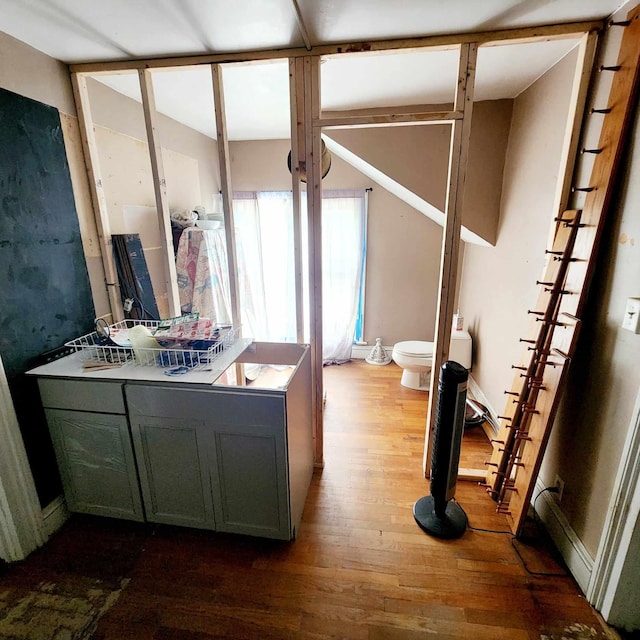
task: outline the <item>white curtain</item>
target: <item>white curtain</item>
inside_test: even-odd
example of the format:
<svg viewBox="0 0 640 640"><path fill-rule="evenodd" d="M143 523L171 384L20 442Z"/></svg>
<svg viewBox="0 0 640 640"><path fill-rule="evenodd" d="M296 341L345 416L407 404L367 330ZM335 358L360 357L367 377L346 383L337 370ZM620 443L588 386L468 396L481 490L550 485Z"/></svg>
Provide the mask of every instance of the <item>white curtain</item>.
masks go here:
<svg viewBox="0 0 640 640"><path fill-rule="evenodd" d="M293 205L291 192L235 192L233 202L237 245L243 249L238 251L239 291L244 335L263 341L292 342L296 340L293 247ZM365 190L351 190L323 191L322 211L323 361L326 365L350 360L363 272L363 258L366 218ZM308 262L306 213L306 194L302 193L302 244L305 332L308 341Z"/></svg>
<svg viewBox="0 0 640 640"><path fill-rule="evenodd" d="M233 203L237 244L242 244L243 252L238 254L239 288L243 328L243 334L263 341L292 342L296 341L295 318L295 302L293 262L292 196L290 192L235 192Z"/></svg>
<svg viewBox="0 0 640 640"><path fill-rule="evenodd" d="M323 301L322 309L323 335L323 364L341 363L350 359L355 329L360 291L363 274L363 258L366 215L364 190L347 191L343 190L333 191L324 190L322 201L322 279Z"/></svg>

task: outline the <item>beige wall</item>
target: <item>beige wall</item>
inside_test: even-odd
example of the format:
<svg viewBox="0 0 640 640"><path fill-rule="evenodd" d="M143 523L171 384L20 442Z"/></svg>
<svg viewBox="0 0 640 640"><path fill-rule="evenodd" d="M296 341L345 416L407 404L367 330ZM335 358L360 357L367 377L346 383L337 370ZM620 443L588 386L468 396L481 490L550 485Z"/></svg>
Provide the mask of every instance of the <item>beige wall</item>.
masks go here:
<svg viewBox="0 0 640 640"><path fill-rule="evenodd" d="M332 130L327 133L338 142L440 210L444 212L447 183L450 142L450 127L446 125L423 125L419 126L339 130ZM499 100L474 103L470 141L468 169L463 205L463 224L468 228L492 244L496 241L503 173L513 100Z"/></svg>
<svg viewBox="0 0 640 640"><path fill-rule="evenodd" d="M513 373L510 367L520 361L523 350L517 339L528 336L531 317L525 312L535 304L537 296L536 280L541 277L563 141L576 53L566 57L515 100L506 157L497 242L495 247L466 246L459 301L461 312L474 339L474 361L472 374L497 414L503 413L505 398L503 391L511 387Z"/></svg>
<svg viewBox="0 0 640 640"><path fill-rule="evenodd" d="M565 490L561 506L563 512L591 555L596 554L612 494L612 490L640 387L640 337L621 328L627 297L640 297L640 218L638 207L640 200L640 124L636 100L635 114L626 137L628 146L623 156L621 176L616 186L586 307L576 355L570 370L567 389L551 438L541 473L547 483L558 472L565 481ZM615 64L623 29L608 29L601 47L599 63ZM596 146L599 133L599 119L588 121L587 137L589 146ZM637 567L640 551L636 535L635 559L635 593L630 580L624 585L637 601L639 583ZM635 625L640 624L639 610L635 606L635 612L617 610L616 619L635 619ZM609 88L607 84L600 87L593 104L606 104ZM636 3L632 1L617 14L616 19L623 19Z"/></svg>
<svg viewBox="0 0 640 640"><path fill-rule="evenodd" d="M441 227L379 186L339 158L333 157L331 170L323 182L323 187L329 189L374 187L369 197L367 278L366 276L365 339L371 343L380 336L386 346L407 339L433 340L438 281L441 238ZM234 190L291 190L291 179L286 162L290 141L267 141L231 142L231 173Z"/></svg>
<svg viewBox="0 0 640 640"><path fill-rule="evenodd" d="M61 122L83 244L86 256L91 288L97 316L108 313L109 308L98 238L91 202L88 180L85 167L73 94L68 68L62 63L5 34L0 32L0 87L57 108L61 113Z"/></svg>
<svg viewBox="0 0 640 640"><path fill-rule="evenodd" d="M328 189L374 187L369 197L367 273L366 277L365 340L370 343L380 336L386 346L407 339L433 340L434 335L442 235L442 228L338 158L334 156L331 170L322 185ZM332 138L435 206L444 210L450 137L449 126L430 126L337 130L329 132ZM465 207L477 221L476 232L495 237L503 165L511 113L511 101L498 101L475 105L468 193ZM232 181L234 190L291 190L291 179L286 163L290 141L238 141L230 143Z"/></svg>
<svg viewBox="0 0 640 640"><path fill-rule="evenodd" d="M566 483L560 509L587 552L595 559L612 497L612 491L640 385L640 336L620 329L627 297L640 296L640 218L636 204L640 201L640 125L636 111L622 175L606 225L576 353L570 369L568 383L540 473L543 484L552 485L558 473ZM571 80L569 58L562 61L516 100L507 154L498 241L496 249L467 248L460 301L478 346L473 375L497 412L501 414L505 402L502 391L510 386L512 375L510 365L518 361L521 350L517 339L528 333L529 319L524 313L537 299L535 280L541 273L556 178L558 152L562 141L562 120ZM601 53L601 62L615 64L621 30L607 30ZM588 122L584 145L597 146L598 130ZM606 104L609 85L591 100L593 105ZM590 165L586 162L578 182L589 181Z"/></svg>
<svg viewBox="0 0 640 640"><path fill-rule="evenodd" d="M66 114L76 115L72 89L67 66L18 40L0 31L0 86L15 93L55 107Z"/></svg>

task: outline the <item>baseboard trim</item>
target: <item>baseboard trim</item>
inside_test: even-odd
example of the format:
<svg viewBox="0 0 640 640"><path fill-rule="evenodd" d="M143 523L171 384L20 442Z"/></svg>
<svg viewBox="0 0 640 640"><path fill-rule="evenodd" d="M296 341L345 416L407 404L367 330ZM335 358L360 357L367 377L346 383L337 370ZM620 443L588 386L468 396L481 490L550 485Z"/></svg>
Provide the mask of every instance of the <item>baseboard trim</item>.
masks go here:
<svg viewBox="0 0 640 640"><path fill-rule="evenodd" d="M352 359L365 359L371 354L372 350L375 345L359 345L353 344L351 354ZM382 346L388 355L391 355L393 348L392 346Z"/></svg>
<svg viewBox="0 0 640 640"><path fill-rule="evenodd" d="M539 478L535 487L535 495L539 497L536 502L536 510L540 519L544 524L550 536L568 568L583 592L587 593L594 565L594 561L584 545L571 526L550 492L541 493L546 487Z"/></svg>
<svg viewBox="0 0 640 640"><path fill-rule="evenodd" d="M44 524L44 531L47 539L59 530L69 518L69 514L63 496L59 496L42 509L42 513Z"/></svg>

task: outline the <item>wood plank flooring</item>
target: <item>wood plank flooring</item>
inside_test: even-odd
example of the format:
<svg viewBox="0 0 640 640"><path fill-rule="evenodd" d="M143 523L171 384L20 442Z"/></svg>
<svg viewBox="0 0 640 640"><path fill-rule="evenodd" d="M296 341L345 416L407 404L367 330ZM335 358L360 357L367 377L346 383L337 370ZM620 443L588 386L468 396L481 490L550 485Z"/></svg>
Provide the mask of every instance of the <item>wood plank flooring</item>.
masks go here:
<svg viewBox="0 0 640 640"><path fill-rule="evenodd" d="M509 640L560 639L567 627L586 630L584 636L564 633L569 639L609 637L571 579L550 552L541 533L533 526L531 538L513 542L509 534L469 530L456 541L442 541L424 534L413 521L412 504L430 490L421 470L427 394L400 387L400 370L393 364L381 367L355 362L325 369L325 467L314 475L297 541L285 543L178 528L74 516L47 546L19 565L12 566L0 580L0 588L45 581L57 582L99 577L107 581L123 577L131 579L117 603L103 616L93 637L97 640L126 640L298 639L414 640L420 638ZM456 495L472 526L506 532L505 518L495 513L495 503L474 483L458 483ZM480 427L472 429L465 438L463 466L480 466L490 448ZM529 571L551 574L534 576Z"/></svg>

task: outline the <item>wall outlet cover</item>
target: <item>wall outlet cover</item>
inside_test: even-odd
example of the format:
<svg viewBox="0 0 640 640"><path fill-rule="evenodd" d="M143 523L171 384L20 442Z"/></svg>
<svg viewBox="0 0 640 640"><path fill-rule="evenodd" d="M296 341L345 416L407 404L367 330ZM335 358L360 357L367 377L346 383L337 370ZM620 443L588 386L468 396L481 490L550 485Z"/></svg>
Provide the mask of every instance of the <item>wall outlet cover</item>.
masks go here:
<svg viewBox="0 0 640 640"><path fill-rule="evenodd" d="M628 298L622 323L622 328L637 334L640 333L640 298Z"/></svg>

